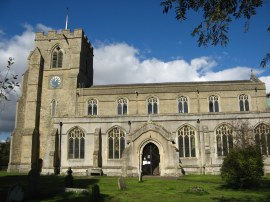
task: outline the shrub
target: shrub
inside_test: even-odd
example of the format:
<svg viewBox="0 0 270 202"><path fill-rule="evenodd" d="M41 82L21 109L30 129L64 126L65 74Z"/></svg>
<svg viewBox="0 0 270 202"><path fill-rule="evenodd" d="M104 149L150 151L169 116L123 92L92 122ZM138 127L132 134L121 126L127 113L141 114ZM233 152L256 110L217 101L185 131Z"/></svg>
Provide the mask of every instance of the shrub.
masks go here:
<svg viewBox="0 0 270 202"><path fill-rule="evenodd" d="M231 151L230 152L226 158L225 156L221 169L221 175L222 179L226 182L228 186L235 188L239 188L248 187L259 185L261 181L264 174L263 167L263 157L258 147L254 146L248 146L245 148L236 148Z"/></svg>

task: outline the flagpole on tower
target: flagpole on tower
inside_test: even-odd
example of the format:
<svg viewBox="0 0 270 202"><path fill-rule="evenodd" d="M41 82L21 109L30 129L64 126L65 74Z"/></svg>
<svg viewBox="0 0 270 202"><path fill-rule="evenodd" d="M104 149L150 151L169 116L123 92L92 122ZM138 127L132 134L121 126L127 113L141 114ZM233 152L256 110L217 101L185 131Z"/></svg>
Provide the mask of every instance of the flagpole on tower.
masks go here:
<svg viewBox="0 0 270 202"><path fill-rule="evenodd" d="M67 31L68 27L68 18L69 8L67 6L67 11L66 20L66 24L65 28Z"/></svg>

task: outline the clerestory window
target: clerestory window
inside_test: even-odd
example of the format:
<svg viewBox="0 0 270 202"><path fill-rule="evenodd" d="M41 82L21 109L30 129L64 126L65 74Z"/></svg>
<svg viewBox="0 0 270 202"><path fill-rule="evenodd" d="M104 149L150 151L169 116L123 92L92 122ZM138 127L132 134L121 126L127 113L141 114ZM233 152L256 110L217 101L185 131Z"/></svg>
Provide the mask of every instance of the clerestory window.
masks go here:
<svg viewBox="0 0 270 202"><path fill-rule="evenodd" d="M188 113L188 98L184 96L182 96L178 98L178 113Z"/></svg>
<svg viewBox="0 0 270 202"><path fill-rule="evenodd" d="M97 100L96 99L92 99L88 101L88 115L97 115Z"/></svg>
<svg viewBox="0 0 270 202"><path fill-rule="evenodd" d="M212 95L213 96L209 96L209 112L219 112L219 101L218 96Z"/></svg>
<svg viewBox="0 0 270 202"><path fill-rule="evenodd" d="M127 113L127 99L123 98L119 98L117 101L117 111L118 115L126 115Z"/></svg>
<svg viewBox="0 0 270 202"><path fill-rule="evenodd" d="M248 95L243 94L239 96L239 101L240 111L249 111L249 104Z"/></svg>
<svg viewBox="0 0 270 202"><path fill-rule="evenodd" d="M147 99L148 103L148 114L157 114L158 112L158 99L155 97L151 97Z"/></svg>

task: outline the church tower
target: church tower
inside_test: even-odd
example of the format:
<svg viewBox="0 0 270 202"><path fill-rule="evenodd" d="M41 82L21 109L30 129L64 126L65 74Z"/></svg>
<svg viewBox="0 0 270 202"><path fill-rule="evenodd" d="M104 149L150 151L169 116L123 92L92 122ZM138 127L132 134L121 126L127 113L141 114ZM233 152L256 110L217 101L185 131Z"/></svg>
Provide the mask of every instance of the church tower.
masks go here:
<svg viewBox="0 0 270 202"><path fill-rule="evenodd" d="M93 83L93 47L84 34L83 30L77 29L72 32L67 29L60 32L54 31L49 31L48 34L40 33L36 33L35 38L35 49L30 54L28 58L28 67L23 78L22 95L17 104L17 112L15 129L12 135L10 161L8 171L28 171L32 168L38 168L38 162L48 169L52 169L56 156L57 140L57 135L60 131L52 126L57 122L57 117L75 117L77 114L77 105L78 99L77 88L84 88L91 87Z"/></svg>

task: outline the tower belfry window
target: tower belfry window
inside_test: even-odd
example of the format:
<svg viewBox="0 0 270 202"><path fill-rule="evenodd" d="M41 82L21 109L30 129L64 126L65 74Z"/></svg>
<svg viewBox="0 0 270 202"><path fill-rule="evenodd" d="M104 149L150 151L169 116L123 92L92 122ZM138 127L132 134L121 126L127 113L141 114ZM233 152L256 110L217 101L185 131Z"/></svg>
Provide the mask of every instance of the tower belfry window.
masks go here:
<svg viewBox="0 0 270 202"><path fill-rule="evenodd" d="M53 52L52 57L52 68L60 68L62 67L63 59L63 53L59 46L57 46Z"/></svg>

